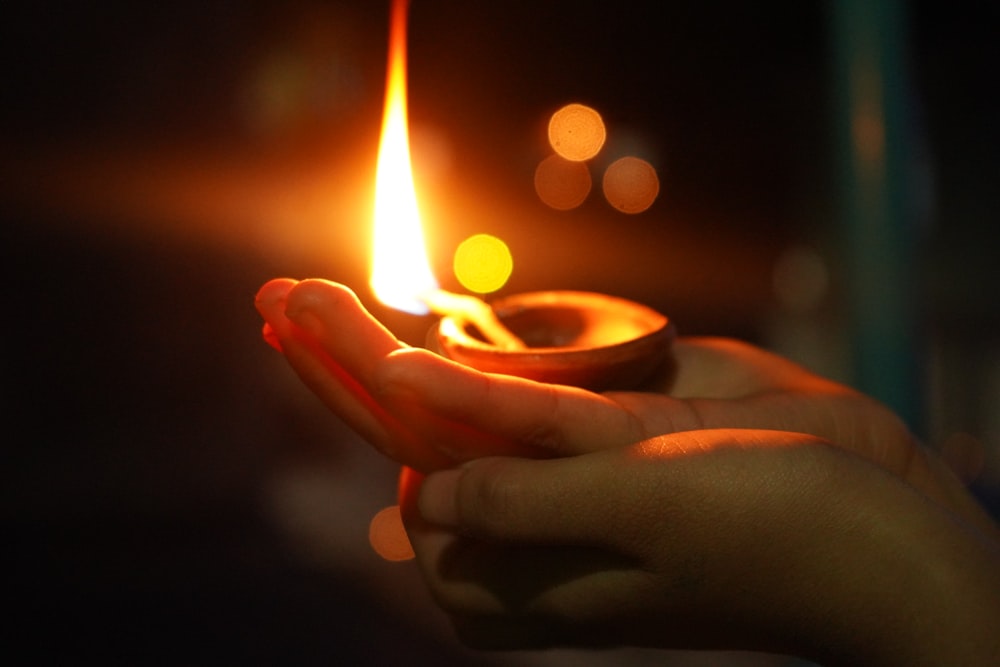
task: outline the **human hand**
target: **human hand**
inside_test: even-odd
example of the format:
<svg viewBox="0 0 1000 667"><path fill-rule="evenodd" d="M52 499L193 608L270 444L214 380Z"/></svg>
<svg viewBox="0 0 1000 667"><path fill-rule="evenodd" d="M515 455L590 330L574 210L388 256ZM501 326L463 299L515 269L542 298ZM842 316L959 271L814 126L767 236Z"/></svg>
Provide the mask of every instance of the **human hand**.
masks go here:
<svg viewBox="0 0 1000 667"><path fill-rule="evenodd" d="M302 380L328 408L384 454L401 464L423 471L439 469L485 454L541 456L546 454L514 440L505 439L490 431L474 431L469 425L423 409L404 387L396 387L391 379L398 365L407 366L408 353L415 353L447 365L442 381L479 372L444 360L424 350L414 350L402 343L365 309L352 291L340 284L322 280L275 279L268 282L258 292L255 303L264 320L263 336L270 345L281 352Z"/></svg>
<svg viewBox="0 0 1000 667"><path fill-rule="evenodd" d="M759 650L794 654L829 665L993 665L1000 654L996 625L1000 620L1000 550L987 534L885 470L845 450L805 434L747 429L711 429L663 435L629 446L540 461L503 457L484 458L425 478L407 470L401 481L403 516L426 583L466 644L489 649L624 645L670 648Z"/></svg>
<svg viewBox="0 0 1000 667"><path fill-rule="evenodd" d="M324 280L271 280L258 292L257 307L266 321L265 335L323 402L377 448L399 463L427 472L486 455L561 456L629 445L661 434L708 428L755 428L807 433L854 452L900 477L923 492L962 513L982 515L958 481L914 440L902 422L889 410L867 396L813 374L783 358L747 344L727 339L679 339L672 348L676 370L656 392L613 392L601 395L579 389L538 383L507 376L480 373L419 349L407 348L365 310L351 290Z"/></svg>
<svg viewBox="0 0 1000 667"><path fill-rule="evenodd" d="M420 350L407 349L366 312L347 289L321 281L272 281L257 295L267 337L326 404L388 456L426 472L495 453L562 458L550 462L491 457L432 477L423 495L423 518L417 508L421 476L407 470L401 487L405 514L424 574L441 603L464 625L467 638L507 645L537 641L613 641L665 645L680 632L697 644L699 635L721 648L712 624L739 591L751 591L761 605L744 603L742 620L722 637L740 647L782 647L790 640L759 612L782 593L784 608L798 609L796 595L819 589L835 609L829 590L858 592L841 581L816 579L845 569L801 569L797 585L783 589L783 568L800 567L832 544L827 557L866 566L892 562L899 548L922 552L928 541L902 547L893 540L876 549L862 543L866 532L878 533L882 511L908 525L930 507L928 521L945 555L956 531L977 544L996 527L947 471L920 448L895 416L876 402L750 345L719 339L677 341L674 350L677 372L663 394L618 392L604 395L477 372ZM687 597L689 603L647 614L630 603L633 582L646 579L650 592L669 592L672 600L699 562L712 583ZM489 502L474 503L475 496L500 501L499 523L490 520ZM663 521L677 522L677 539L664 540ZM657 644L652 633L665 618L670 626ZM984 560L974 545L970 574ZM491 584L500 578L507 592L501 600ZM672 615L683 607L694 610L682 621ZM664 507L664 488L679 495ZM497 566L525 562L524 569Z"/></svg>
<svg viewBox="0 0 1000 667"><path fill-rule="evenodd" d="M774 424L803 431L836 429L839 422L824 423L811 403L800 399L808 393L855 396L843 388L810 376L788 363L732 341L679 342L675 352L685 360L678 374L664 379L663 393L674 392L676 398L651 392L597 394L575 388L532 382L509 376L482 373L421 350L407 348L366 311L351 290L326 280L271 280L258 293L256 305L265 320L264 335L327 406L384 453L399 462L426 472L486 454L525 453L543 457L622 446L664 432L714 426ZM893 442L909 443L904 429L894 429ZM898 425L889 419L886 431Z"/></svg>

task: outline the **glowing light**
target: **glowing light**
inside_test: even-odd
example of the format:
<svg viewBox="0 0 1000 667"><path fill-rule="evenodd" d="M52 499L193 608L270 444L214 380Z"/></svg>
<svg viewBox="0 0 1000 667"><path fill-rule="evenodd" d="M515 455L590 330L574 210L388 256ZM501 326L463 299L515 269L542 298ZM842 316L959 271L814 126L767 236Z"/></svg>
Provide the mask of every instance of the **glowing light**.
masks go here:
<svg viewBox="0 0 1000 667"><path fill-rule="evenodd" d="M539 163L535 170L534 183L536 193L543 202L552 208L559 210L570 210L580 205L586 198L592 187L592 178L585 163L567 160L557 155L550 155Z"/></svg>
<svg viewBox="0 0 1000 667"><path fill-rule="evenodd" d="M554 151L565 159L573 161L585 161L595 156L603 146L606 138L606 128L600 115L596 110L581 104L573 103L562 107L551 116L548 127L548 136L550 144Z"/></svg>
<svg viewBox="0 0 1000 667"><path fill-rule="evenodd" d="M369 543L375 552L384 559L390 561L404 561L414 558L414 553L402 523L399 505L394 505L382 509L373 517L369 525Z"/></svg>
<svg viewBox="0 0 1000 667"><path fill-rule="evenodd" d="M640 158L630 156L621 158L612 163L605 171L602 185L605 197L612 206L622 212L633 214L647 210L655 200L659 192L659 180L655 170L650 163Z"/></svg>
<svg viewBox="0 0 1000 667"><path fill-rule="evenodd" d="M417 296L438 286L428 264L412 172L407 122L406 57L407 0L394 0L391 12L386 96L376 176L373 241L373 260L370 284L377 298L388 306L414 313L426 313L427 309Z"/></svg>
<svg viewBox="0 0 1000 667"><path fill-rule="evenodd" d="M475 293L484 294L498 290L505 284L512 272L513 262L508 246L499 238L486 234L477 234L463 241L455 251L453 266L456 277L465 288Z"/></svg>

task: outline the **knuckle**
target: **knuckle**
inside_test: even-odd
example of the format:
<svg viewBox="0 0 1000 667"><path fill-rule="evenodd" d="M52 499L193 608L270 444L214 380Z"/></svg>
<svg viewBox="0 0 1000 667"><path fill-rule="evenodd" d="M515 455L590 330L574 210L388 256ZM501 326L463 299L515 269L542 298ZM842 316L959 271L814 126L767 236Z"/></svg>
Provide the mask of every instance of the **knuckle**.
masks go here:
<svg viewBox="0 0 1000 667"><path fill-rule="evenodd" d="M519 516L522 503L522 494L520 486L508 472L509 468L507 462L497 459L481 459L468 469L461 481L459 509L463 515L463 523L483 537L499 537L505 528L510 526Z"/></svg>
<svg viewBox="0 0 1000 667"><path fill-rule="evenodd" d="M562 432L550 423L537 424L533 427L521 438L522 442L530 447L552 452L561 453L566 449L566 444Z"/></svg>
<svg viewBox="0 0 1000 667"><path fill-rule="evenodd" d="M544 418L535 421L526 427L520 437L520 441L532 448L550 452L563 453L568 449L563 425L566 421L566 407L562 391L550 386L545 386L546 391L537 398Z"/></svg>

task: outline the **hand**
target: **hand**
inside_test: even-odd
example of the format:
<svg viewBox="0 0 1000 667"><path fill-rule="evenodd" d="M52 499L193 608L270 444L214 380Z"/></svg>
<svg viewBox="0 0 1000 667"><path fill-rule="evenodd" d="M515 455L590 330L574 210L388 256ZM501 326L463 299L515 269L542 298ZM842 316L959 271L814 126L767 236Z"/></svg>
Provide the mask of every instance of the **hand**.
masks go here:
<svg viewBox="0 0 1000 667"><path fill-rule="evenodd" d="M916 443L902 422L881 404L853 390L814 375L783 358L738 341L723 339L677 340L673 349L677 369L661 393L616 392L600 395L578 389L538 383L507 376L481 373L419 349L407 348L365 310L351 290L326 280L271 280L258 292L257 307L266 321L265 338L284 353L292 367L329 408L387 456L425 473L486 455L562 456L625 446L663 434L707 428L758 428L811 434L851 451L900 477L924 493L984 525L993 525L945 467Z"/></svg>
<svg viewBox="0 0 1000 667"><path fill-rule="evenodd" d="M322 400L327 407L379 450L397 462L424 471L439 469L485 454L545 455L514 440L500 438L490 431L476 432L465 424L425 410L407 395L407 388L394 385L392 378L398 366L407 367L408 353L415 353L431 363L446 364L444 382L452 376L466 376L477 372L444 360L424 350L412 350L402 343L364 309L354 293L346 287L328 281L279 279L270 281L257 292L256 306L265 321L263 334L266 341L281 352L306 385Z"/></svg>
<svg viewBox="0 0 1000 667"><path fill-rule="evenodd" d="M403 515L426 582L465 643L480 648L629 645L670 648L747 649L796 654L828 665L993 665L1000 656L1000 553L996 542L951 511L931 501L901 479L850 452L805 434L745 429L711 429L660 436L629 446L540 461L500 457L484 458L422 479L410 470L401 480Z"/></svg>
<svg viewBox="0 0 1000 667"><path fill-rule="evenodd" d="M388 456L426 472L499 452L560 459L541 461L490 457L430 476L421 492L421 475L406 469L401 486L403 509L425 578L470 642L510 646L556 643L624 642L663 646L704 645L788 650L816 656L892 652L898 660L910 642L926 648L930 628L898 619L897 610L913 608L918 618L940 625L937 635L983 650L982 628L997 620L995 525L940 463L918 446L897 418L877 402L754 347L728 340L685 340L674 345L677 373L665 393L594 393L476 372L420 350L407 349L366 312L348 289L322 281L272 281L258 294L258 307L267 321L265 335L325 403Z"/></svg>

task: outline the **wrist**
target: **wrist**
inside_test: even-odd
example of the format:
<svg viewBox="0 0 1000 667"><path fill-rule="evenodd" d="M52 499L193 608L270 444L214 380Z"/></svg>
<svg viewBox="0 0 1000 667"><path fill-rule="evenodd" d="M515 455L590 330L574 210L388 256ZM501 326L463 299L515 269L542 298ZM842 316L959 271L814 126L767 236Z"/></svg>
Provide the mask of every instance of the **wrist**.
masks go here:
<svg viewBox="0 0 1000 667"><path fill-rule="evenodd" d="M813 590L831 593L826 601L818 600L811 607L818 616L808 626L820 632L804 636L809 644L802 651L823 664L866 665L995 665L1000 661L1000 640L995 629L1000 626L1000 555L996 544L977 528L931 500L907 484L877 468L858 463L849 455L829 469L828 484L819 486L827 500L829 528L822 531L834 537L814 555L820 562L810 568L828 580L813 583Z"/></svg>

